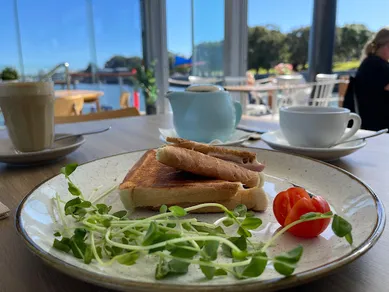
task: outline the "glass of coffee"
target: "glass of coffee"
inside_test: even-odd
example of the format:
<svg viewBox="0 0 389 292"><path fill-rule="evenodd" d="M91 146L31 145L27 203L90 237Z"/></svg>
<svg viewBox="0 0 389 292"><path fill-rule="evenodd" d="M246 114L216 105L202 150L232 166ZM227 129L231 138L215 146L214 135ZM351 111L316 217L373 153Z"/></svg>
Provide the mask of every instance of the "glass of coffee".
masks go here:
<svg viewBox="0 0 389 292"><path fill-rule="evenodd" d="M16 150L22 152L32 152L41 151L51 147L54 139L54 86L52 81L40 81L38 82L10 82L0 83L0 107L3 113L6 127L10 138Z"/></svg>

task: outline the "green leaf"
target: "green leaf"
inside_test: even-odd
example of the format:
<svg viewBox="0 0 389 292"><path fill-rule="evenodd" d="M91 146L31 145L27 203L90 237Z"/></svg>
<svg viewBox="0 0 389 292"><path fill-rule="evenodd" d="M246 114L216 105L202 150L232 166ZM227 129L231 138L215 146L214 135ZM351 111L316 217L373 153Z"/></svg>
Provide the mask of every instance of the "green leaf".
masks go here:
<svg viewBox="0 0 389 292"><path fill-rule="evenodd" d="M223 269L217 269L214 274L216 276L223 276L228 274L227 271L226 271Z"/></svg>
<svg viewBox="0 0 389 292"><path fill-rule="evenodd" d="M192 230L191 226L192 225L187 222L183 222L185 223L182 223L182 227L187 231L191 231Z"/></svg>
<svg viewBox="0 0 389 292"><path fill-rule="evenodd" d="M176 227L176 223L168 223L167 222L166 227L171 228L175 228ZM188 231L184 226L183 225L184 229L186 229Z"/></svg>
<svg viewBox="0 0 389 292"><path fill-rule="evenodd" d="M87 208L91 207L91 202L87 201L83 201L78 205L76 205L80 208Z"/></svg>
<svg viewBox="0 0 389 292"><path fill-rule="evenodd" d="M143 246L151 245L155 239L159 237L161 234L159 231L158 225L153 221L154 222L151 222L145 236L144 235L144 239L142 243Z"/></svg>
<svg viewBox="0 0 389 292"><path fill-rule="evenodd" d="M247 250L247 242L245 237L243 236L239 237L232 237L228 239L230 241L236 245L239 249L243 251ZM232 258L232 254L231 249L228 245L224 244L222 244L222 250L224 255L230 258Z"/></svg>
<svg viewBox="0 0 389 292"><path fill-rule="evenodd" d="M61 173L62 173L67 177L69 176L77 169L78 165L77 163L73 163L66 165L67 166L61 168Z"/></svg>
<svg viewBox="0 0 389 292"><path fill-rule="evenodd" d="M262 224L262 220L260 218L252 217L246 217L241 224L241 227L246 229L253 230L257 229Z"/></svg>
<svg viewBox="0 0 389 292"><path fill-rule="evenodd" d="M112 214L112 216L114 216L120 219L126 216L127 215L127 211L125 210L120 210L122 211L118 211Z"/></svg>
<svg viewBox="0 0 389 292"><path fill-rule="evenodd" d="M97 248L96 246L96 251L100 259L101 257L102 259L102 249L99 245Z"/></svg>
<svg viewBox="0 0 389 292"><path fill-rule="evenodd" d="M64 241L65 238L64 238L60 241L54 238L53 246L54 248L67 253L69 252L71 248L70 247L70 242L66 241L70 239L68 239Z"/></svg>
<svg viewBox="0 0 389 292"><path fill-rule="evenodd" d="M195 229L199 232L202 232L207 233L211 235L226 234L221 226L219 226L215 228L211 228L206 226L198 225L193 225L194 229Z"/></svg>
<svg viewBox="0 0 389 292"><path fill-rule="evenodd" d="M89 264L91 262L94 257L92 250L90 246L91 245L88 245L85 251L84 258L84 262L85 264Z"/></svg>
<svg viewBox="0 0 389 292"><path fill-rule="evenodd" d="M79 196L81 195L81 191L71 182L69 180L68 185L68 190L71 194L75 196Z"/></svg>
<svg viewBox="0 0 389 292"><path fill-rule="evenodd" d="M107 228L111 226L111 220L107 218L105 219L101 222L103 226Z"/></svg>
<svg viewBox="0 0 389 292"><path fill-rule="evenodd" d="M129 266L135 264L137 259L139 258L139 252L135 251L131 251L133 252L126 253L117 258L117 261L121 264Z"/></svg>
<svg viewBox="0 0 389 292"><path fill-rule="evenodd" d="M105 204L96 204L97 210L98 208L98 213L102 215L105 214L109 213L108 212L108 206Z"/></svg>
<svg viewBox="0 0 389 292"><path fill-rule="evenodd" d="M70 244L72 251L73 255L77 258L83 259L83 255L85 254L86 248L86 244L81 240L76 238L72 238L71 240L71 244Z"/></svg>
<svg viewBox="0 0 389 292"><path fill-rule="evenodd" d="M308 213L302 215L301 214L300 219L304 220L302 219L308 219L318 217L319 217L323 214L316 212L308 212Z"/></svg>
<svg viewBox="0 0 389 292"><path fill-rule="evenodd" d="M77 198L70 200L66 203L64 207L65 215L73 214L77 208L75 207L81 203L81 200L78 196Z"/></svg>
<svg viewBox="0 0 389 292"><path fill-rule="evenodd" d="M323 214L324 215L328 216L333 215L333 212L331 211L329 211Z"/></svg>
<svg viewBox="0 0 389 292"><path fill-rule="evenodd" d="M167 206L166 205L162 205L159 210L160 213L166 213L167 211Z"/></svg>
<svg viewBox="0 0 389 292"><path fill-rule="evenodd" d="M237 234L245 237L251 237L252 235L247 229L241 226L240 226L237 232Z"/></svg>
<svg viewBox="0 0 389 292"><path fill-rule="evenodd" d="M187 249L184 247L192 247L189 243L185 242L181 242L183 243L169 244L168 245L167 243L166 248L169 252L170 250L170 254L175 257L184 258L192 258L199 252L192 250Z"/></svg>
<svg viewBox="0 0 389 292"><path fill-rule="evenodd" d="M354 244L353 243L353 240L352 235L353 234L349 233L345 235L345 238L350 245Z"/></svg>
<svg viewBox="0 0 389 292"><path fill-rule="evenodd" d="M243 204L239 204L239 205L235 207L234 212L237 216L238 217L245 217L247 212L247 207Z"/></svg>
<svg viewBox="0 0 389 292"><path fill-rule="evenodd" d="M178 217L182 217L188 214L187 213L182 207L176 206L171 206L170 208L169 206L169 211L173 213L174 216Z"/></svg>
<svg viewBox="0 0 389 292"><path fill-rule="evenodd" d="M281 274L287 276L291 275L294 271L297 263L300 259L303 251L303 248L300 244L299 246L292 250L286 253L283 253L278 256L274 257L273 261L273 265L276 271Z"/></svg>
<svg viewBox="0 0 389 292"><path fill-rule="evenodd" d="M262 252L263 253L259 253L252 257L252 258L249 264L244 269L241 276L250 278L253 277L257 277L261 275L264 271L266 268L268 260L266 253Z"/></svg>
<svg viewBox="0 0 389 292"><path fill-rule="evenodd" d="M207 241L202 249L202 253L205 260L212 260L210 261L216 260L217 256L218 246L219 248L219 242L217 241Z"/></svg>
<svg viewBox="0 0 389 292"><path fill-rule="evenodd" d="M57 237L61 236L61 233L57 231L57 232L54 233L54 236Z"/></svg>
<svg viewBox="0 0 389 292"><path fill-rule="evenodd" d="M206 266L200 264L200 268L201 270L208 280L214 279L213 278L215 274L215 270L216 270L214 267ZM200 261L210 263L210 261L205 260L201 258Z"/></svg>
<svg viewBox="0 0 389 292"><path fill-rule="evenodd" d="M179 274L186 274L188 271L188 266L191 264L184 262L183 262L177 259L172 259L168 264L170 273Z"/></svg>
<svg viewBox="0 0 389 292"><path fill-rule="evenodd" d="M84 229L80 228L76 228L74 231L74 235L73 238L75 238L75 239L83 241L85 238L87 231Z"/></svg>
<svg viewBox="0 0 389 292"><path fill-rule="evenodd" d="M335 214L332 223L332 229L336 236L337 235L339 237L343 237L351 233L352 229L352 227L350 223L341 217Z"/></svg>
<svg viewBox="0 0 389 292"><path fill-rule="evenodd" d="M157 263L155 274L155 278L158 280L165 278L169 273L170 271L169 265L167 261L161 257L160 258L158 265Z"/></svg>
<svg viewBox="0 0 389 292"><path fill-rule="evenodd" d="M228 227L234 224L234 220L232 218L228 218L224 220L222 221L224 222L222 222L224 226Z"/></svg>

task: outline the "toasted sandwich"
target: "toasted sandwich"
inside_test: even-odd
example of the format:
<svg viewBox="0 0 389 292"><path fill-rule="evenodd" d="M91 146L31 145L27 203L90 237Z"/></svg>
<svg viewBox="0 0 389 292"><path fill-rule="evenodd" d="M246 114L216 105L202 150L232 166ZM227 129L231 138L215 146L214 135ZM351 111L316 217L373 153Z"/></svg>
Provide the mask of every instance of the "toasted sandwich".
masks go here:
<svg viewBox="0 0 389 292"><path fill-rule="evenodd" d="M268 206L268 199L262 188L264 183L262 174L239 166L236 162L227 161L193 150L182 147L165 146L155 150L150 150L146 152L127 174L120 186L121 198L126 208L145 208L156 210L162 205L175 205L187 207L203 203L220 203L230 210L240 204L244 204L249 209L256 211L265 211ZM223 212L219 208L201 208L196 211L202 213ZM222 151L229 150L220 148Z"/></svg>

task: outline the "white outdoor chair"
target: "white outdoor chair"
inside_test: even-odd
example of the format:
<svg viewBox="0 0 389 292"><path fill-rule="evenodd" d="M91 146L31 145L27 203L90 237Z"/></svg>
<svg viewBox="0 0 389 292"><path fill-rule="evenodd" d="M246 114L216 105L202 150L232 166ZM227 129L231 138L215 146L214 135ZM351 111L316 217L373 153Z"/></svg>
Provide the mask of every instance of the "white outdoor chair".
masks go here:
<svg viewBox="0 0 389 292"><path fill-rule="evenodd" d="M278 90L279 93L276 96L276 100L273 104L272 110L273 114L277 114L279 107L286 106L304 105L308 104L309 98L312 91L312 86L306 84L304 77L300 74L295 74L293 75L281 75L276 77L276 83L279 89Z"/></svg>
<svg viewBox="0 0 389 292"><path fill-rule="evenodd" d="M335 84L339 82L337 80L338 76L337 74L317 74L316 77L317 84L316 84L312 98L312 106L327 106L333 101L337 101L338 99L332 95L334 88Z"/></svg>

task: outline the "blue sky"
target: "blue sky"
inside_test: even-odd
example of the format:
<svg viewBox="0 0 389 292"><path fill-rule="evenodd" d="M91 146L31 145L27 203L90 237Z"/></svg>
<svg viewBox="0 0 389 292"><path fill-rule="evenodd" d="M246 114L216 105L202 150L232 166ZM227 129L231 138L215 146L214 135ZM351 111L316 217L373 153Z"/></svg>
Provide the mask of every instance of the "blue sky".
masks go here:
<svg viewBox="0 0 389 292"><path fill-rule="evenodd" d="M93 48L90 36L93 21L96 48L97 64L102 67L107 60L113 55L142 56L141 31L139 0L18 0L20 26L25 73L37 73L39 69L48 70L58 63L65 61L69 62L72 69L84 69L93 58ZM312 16L313 0L249 0L248 26L271 24L278 26L284 33L293 29L310 24ZM337 19L337 24L342 25L350 23L363 23L373 30L377 30L388 23L389 0L338 0ZM191 52L191 0L167 0L167 20L168 50L189 56ZM224 33L224 0L194 0L194 37L195 43L206 41L217 41L223 39ZM2 23L0 27L0 67L8 65L18 67L19 64L13 7L14 0L0 0L1 7L0 16ZM88 13L89 2L93 4L93 18Z"/></svg>

